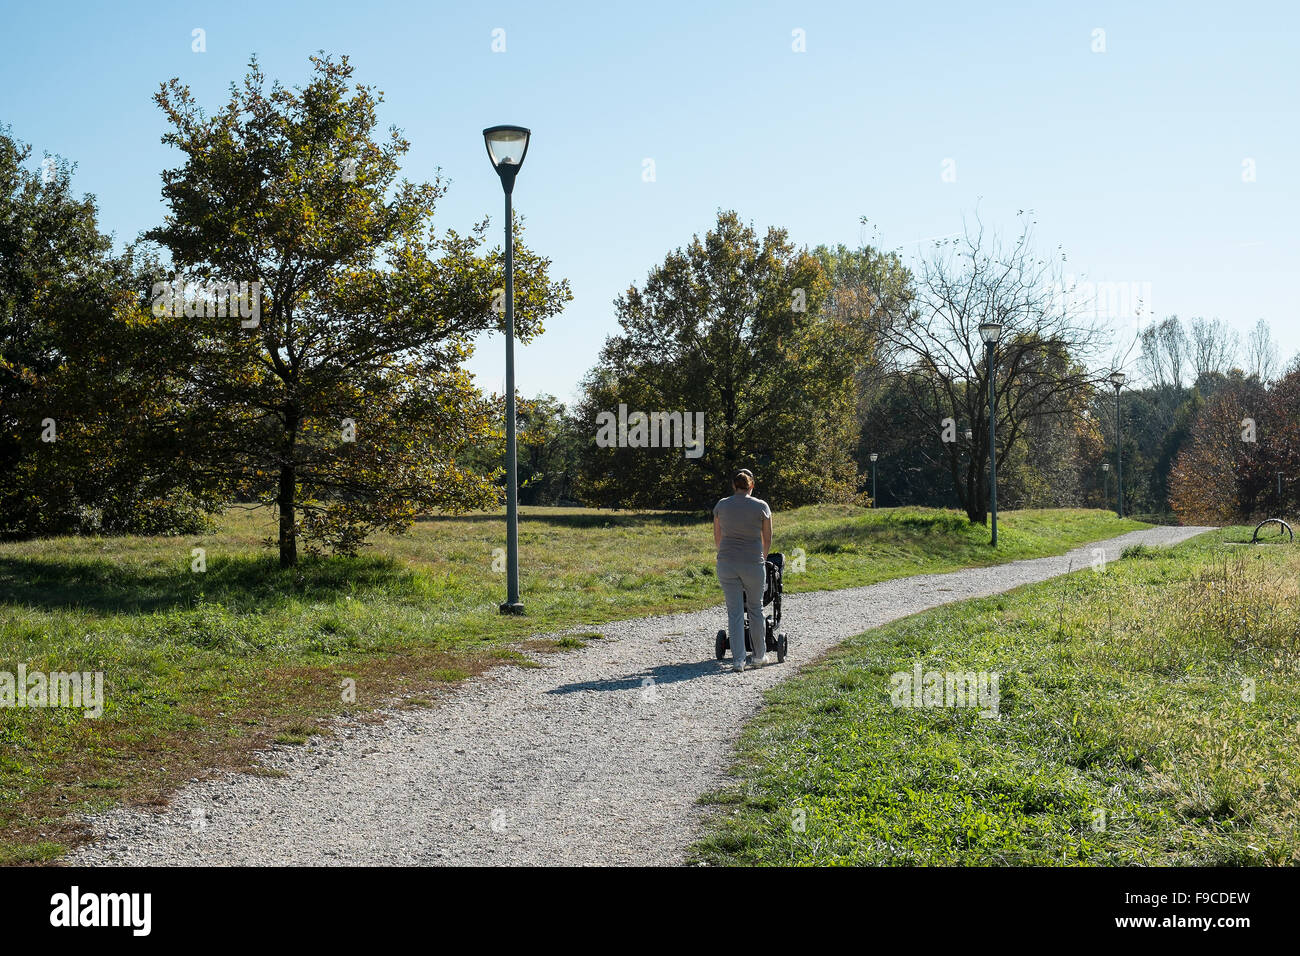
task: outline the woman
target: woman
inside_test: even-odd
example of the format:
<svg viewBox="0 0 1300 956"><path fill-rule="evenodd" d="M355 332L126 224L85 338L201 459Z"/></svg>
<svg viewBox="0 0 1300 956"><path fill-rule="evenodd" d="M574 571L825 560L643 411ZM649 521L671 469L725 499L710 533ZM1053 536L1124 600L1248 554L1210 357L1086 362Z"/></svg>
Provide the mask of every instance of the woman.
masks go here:
<svg viewBox="0 0 1300 956"><path fill-rule="evenodd" d="M713 511L713 521L717 576L725 596L728 612L728 630L735 672L744 672L746 665L745 634L745 612L747 603L750 619L754 626L753 643L756 647L748 665L756 668L775 661L766 651L762 604L765 581L765 562L771 546L772 534L771 510L765 501L752 497L755 476L747 469L743 469L733 477L734 494L717 502Z"/></svg>

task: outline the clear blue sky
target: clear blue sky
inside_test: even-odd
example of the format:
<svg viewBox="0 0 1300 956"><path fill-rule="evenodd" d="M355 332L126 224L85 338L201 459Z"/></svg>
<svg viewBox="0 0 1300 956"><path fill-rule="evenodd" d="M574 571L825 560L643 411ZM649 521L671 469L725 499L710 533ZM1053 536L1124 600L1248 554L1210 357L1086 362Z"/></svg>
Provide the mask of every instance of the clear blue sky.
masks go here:
<svg viewBox="0 0 1300 956"><path fill-rule="evenodd" d="M0 43L0 117L22 141L77 162L76 188L97 195L103 226L125 241L161 220L159 171L177 161L158 141L165 124L150 98L160 82L177 75L213 108L256 52L267 74L293 86L309 77L309 53L349 53L360 80L385 91L382 123L402 126L413 145L405 170L412 179L430 178L438 166L452 183L435 221L462 229L488 212L500 223L501 190L485 156L480 130L497 122L530 125L535 135L514 195L533 244L571 281L576 299L540 340L519 352L519 388L569 398L615 323L611 299L728 207L762 227L782 224L799 244L860 242L864 215L889 247L954 233L977 206L987 225L1012 230L1018 209L1034 209L1043 248L1064 245L1073 271L1101 281L1150 283L1156 313L1220 317L1241 328L1267 317L1289 358L1300 348L1296 277L1300 256L1300 15L1294 2L1197 3L957 3L684 3L618 4L367 2L61 2L7 3ZM501 339L485 339L471 365L485 388L501 389ZM207 53L190 50L195 27L206 30ZM495 28L505 29L506 52L491 52ZM945 159L955 160L956 182L941 181ZM1241 181L1245 159L1255 161L1256 182ZM645 158L655 162L656 182L642 181ZM806 53L791 49L796 28L806 35ZM1097 28L1105 30L1105 53L1092 52Z"/></svg>

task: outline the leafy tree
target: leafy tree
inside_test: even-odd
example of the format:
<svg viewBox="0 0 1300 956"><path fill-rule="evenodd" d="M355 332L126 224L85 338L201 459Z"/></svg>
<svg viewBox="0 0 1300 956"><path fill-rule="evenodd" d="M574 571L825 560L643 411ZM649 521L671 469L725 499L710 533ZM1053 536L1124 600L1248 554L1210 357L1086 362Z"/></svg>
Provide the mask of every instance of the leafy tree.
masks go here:
<svg viewBox="0 0 1300 956"><path fill-rule="evenodd" d="M887 323L909 313L915 296L912 276L896 253L883 253L868 244L854 250L838 244L834 247L820 246L813 250L830 282L830 290L821 312L828 326L834 330L838 348L852 357L860 440L854 457L864 485L870 472L869 454L882 451L879 415L872 415L877 402L887 402L890 382L886 343ZM908 429L904 426L897 437L905 437Z"/></svg>
<svg viewBox="0 0 1300 956"><path fill-rule="evenodd" d="M572 484L576 475L581 442L580 432L565 406L549 394L518 404L520 423L518 435L519 500L522 505L557 505L572 500Z"/></svg>
<svg viewBox="0 0 1300 956"><path fill-rule="evenodd" d="M194 497L178 490L183 466L173 463L178 447L171 434L154 429L155 414L177 399L172 382L158 365L159 345L140 308L156 263L132 250L112 256L110 238L98 231L94 196L76 197L71 188L72 164L48 155L37 170L25 167L31 150L4 131L0 133L0 536L48 535L82 530L153 533L195 530L204 506Z"/></svg>
<svg viewBox="0 0 1300 956"><path fill-rule="evenodd" d="M878 454L877 481L878 507L894 507L906 504L951 508L957 503L956 492L948 468L940 466L938 456L943 453L939 434L932 435L929 440L918 440L915 427L913 402L914 384L907 381L905 374L887 376L865 409L861 436L855 457L861 470L864 487L870 493L871 453ZM964 438L964 427L959 427L956 435L968 455L972 444Z"/></svg>
<svg viewBox="0 0 1300 956"><path fill-rule="evenodd" d="M1103 489L1100 467L1104 447L1103 428L1088 406L1090 395L1082 390L1061 397L1059 415L1028 417L1024 423L1023 440L1009 448L1007 458L999 461L999 505L1008 508L1036 508L1102 506Z"/></svg>
<svg viewBox="0 0 1300 956"><path fill-rule="evenodd" d="M853 353L845 345L854 331L843 321L822 311L830 283L816 255L794 248L783 230L772 228L762 238L731 211L720 213L714 228L667 256L640 288L633 286L615 302L622 333L607 340L597 365L588 375L578 418L587 435L581 487L583 500L604 505L691 508L705 507L729 490L731 473L743 466L757 472L765 498L786 505L854 495L856 479L851 453L856 439ZM631 412L702 413L706 431L699 454L688 456L683 448L600 447L596 439L599 413L613 413L622 403Z"/></svg>
<svg viewBox="0 0 1300 956"><path fill-rule="evenodd" d="M1191 435L1172 468L1169 481L1171 507L1183 520L1195 522L1227 523L1248 518L1256 510L1260 482L1258 476L1268 470L1253 462L1261 456L1261 442L1278 423L1265 418L1262 409L1267 408L1263 386L1257 381L1239 377L1207 397L1192 427ZM1289 456L1289 442L1281 442Z"/></svg>
<svg viewBox="0 0 1300 956"><path fill-rule="evenodd" d="M519 482L519 502L524 505L558 505L573 501L573 489L583 438L574 418L554 396L544 394L532 399L517 396L517 463ZM490 441L481 444L464 461L481 474L497 476L497 483L503 491L505 486L505 443L503 429L494 429ZM489 398L496 420L504 419L505 397L494 394Z"/></svg>
<svg viewBox="0 0 1300 956"><path fill-rule="evenodd" d="M184 164L162 174L169 216L148 236L166 248L185 288L183 316L168 308L160 319L174 337L174 366L186 379L188 405L176 428L188 436L193 459L204 474L225 480L239 495L278 507L280 564L294 565L299 535L351 554L373 529L404 530L420 511L482 508L497 501L492 479L461 466L462 456L490 433L489 409L461 364L471 354L474 335L503 326L492 292L503 285L499 250L486 251L487 220L466 235L432 230L433 206L446 190L441 181L415 184L399 177L399 160L410 147L397 128L376 139L377 110L383 96L367 85L349 88L353 69L346 58L313 57L314 75L302 89L268 84L255 59L224 107L208 116L178 79L165 84L155 98L172 127L162 140L183 152ZM518 242L515 251L516 331L523 341L531 340L570 297L567 283L548 279L549 262ZM232 283L246 292L232 316L230 295L210 295Z"/></svg>
<svg viewBox="0 0 1300 956"><path fill-rule="evenodd" d="M1295 479L1300 473L1300 369L1294 367L1268 387L1266 394L1258 397L1257 440L1238 463L1236 475L1241 514L1253 517L1284 516L1295 517L1300 508L1300 483ZM1254 385L1261 380L1253 375L1249 382ZM1278 488L1278 472L1282 477L1280 494Z"/></svg>

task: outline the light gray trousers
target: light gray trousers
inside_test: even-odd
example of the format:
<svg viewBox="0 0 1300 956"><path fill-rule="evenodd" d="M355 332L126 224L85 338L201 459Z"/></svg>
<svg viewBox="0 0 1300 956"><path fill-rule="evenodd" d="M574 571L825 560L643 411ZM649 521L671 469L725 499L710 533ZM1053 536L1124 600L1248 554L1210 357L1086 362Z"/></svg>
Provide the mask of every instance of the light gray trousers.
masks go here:
<svg viewBox="0 0 1300 956"><path fill-rule="evenodd" d="M765 630L762 603L765 580L765 563L761 561L740 561L719 556L716 566L717 577L724 593L728 612L728 631L734 664L742 664L746 659L744 632L744 616L747 604L751 623L751 640L756 657L761 657L766 653Z"/></svg>

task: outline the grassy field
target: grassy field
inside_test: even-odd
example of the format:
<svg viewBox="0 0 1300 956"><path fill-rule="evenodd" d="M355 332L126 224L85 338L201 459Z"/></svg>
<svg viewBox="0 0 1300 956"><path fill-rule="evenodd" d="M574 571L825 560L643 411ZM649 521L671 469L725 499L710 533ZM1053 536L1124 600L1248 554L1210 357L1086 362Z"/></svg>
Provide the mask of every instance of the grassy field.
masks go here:
<svg viewBox="0 0 1300 956"><path fill-rule="evenodd" d="M103 671L105 708L100 719L84 719L80 710L0 708L0 862L50 859L78 836L72 815L120 801L153 802L209 768L252 769L250 753L269 742L302 743L330 715L368 712L401 698L407 706L426 706L441 688L496 663L526 664L519 647L561 650L599 638L599 625L614 619L718 604L708 520L700 516L524 508L520 532L526 619L496 614L505 587L495 551L505 538L501 515L425 519L406 536L381 538L357 559L304 559L299 568L282 572L264 542L274 530L267 512L231 511L215 534L191 538L69 538L0 544L0 671ZM1141 526L1098 511L1008 512L1003 518L1001 547L992 553L985 532L952 512L819 506L777 515L774 547L806 554L806 572L787 576L789 591L845 587L905 575L1049 554ZM194 571L193 548L205 549L206 571ZM575 630L583 636L536 638Z"/></svg>
<svg viewBox="0 0 1300 956"><path fill-rule="evenodd" d="M735 785L706 799L715 806L709 835L695 849L699 859L717 864L1004 865L1295 865L1300 857L1300 545L1246 546L1249 528L1211 532L1168 552L1137 548L1099 574L1091 570L1001 596L928 612L856 637L817 665L771 692L768 706L743 735ZM924 671L999 673L998 718L987 718L970 708L894 706L892 674L913 671L918 662Z"/></svg>

